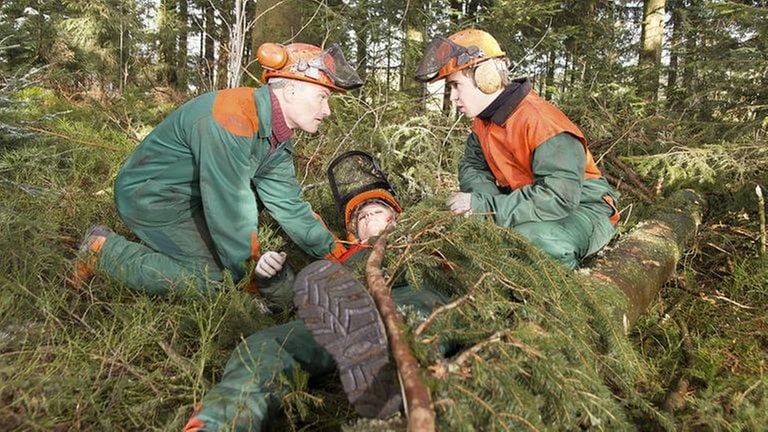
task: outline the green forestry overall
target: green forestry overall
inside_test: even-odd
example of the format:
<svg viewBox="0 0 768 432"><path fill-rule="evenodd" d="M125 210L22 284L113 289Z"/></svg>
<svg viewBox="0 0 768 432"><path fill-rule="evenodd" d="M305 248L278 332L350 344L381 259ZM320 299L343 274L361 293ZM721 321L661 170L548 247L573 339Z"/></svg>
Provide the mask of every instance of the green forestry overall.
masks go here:
<svg viewBox="0 0 768 432"><path fill-rule="evenodd" d="M154 294L163 294L190 280L202 290L206 290L206 279L221 280L223 269L229 269L236 281L245 274L244 263L258 250L257 231L259 209L256 196L296 244L312 256L322 257L328 254L335 239L313 215L309 204L301 199L300 187L295 177L292 138L276 144L269 143L272 132L272 106L269 87L257 89L235 89L209 93L196 98L179 108L154 129L121 169L115 184L116 206L124 222L145 244L134 243L116 234L110 234L99 256L99 269L125 281L130 287ZM240 121L244 118L215 116L224 91L237 103L250 105L256 114L258 127L251 136L236 135L225 121Z"/></svg>

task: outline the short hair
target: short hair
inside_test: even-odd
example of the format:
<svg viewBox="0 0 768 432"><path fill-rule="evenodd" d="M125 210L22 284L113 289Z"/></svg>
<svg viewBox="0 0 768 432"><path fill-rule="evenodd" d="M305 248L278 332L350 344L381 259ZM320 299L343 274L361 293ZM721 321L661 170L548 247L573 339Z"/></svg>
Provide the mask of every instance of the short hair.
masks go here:
<svg viewBox="0 0 768 432"><path fill-rule="evenodd" d="M269 79L268 79L267 83L271 89L279 89L283 88L287 86L291 80L286 78L278 77L273 77Z"/></svg>
<svg viewBox="0 0 768 432"><path fill-rule="evenodd" d="M505 57L499 57L495 58L492 58L484 62L477 63L471 67L460 70L464 75L474 80L474 74L475 70L478 66L487 62L493 62L501 78L501 83L502 87L506 87L511 83L511 79L508 70L509 64L509 60Z"/></svg>

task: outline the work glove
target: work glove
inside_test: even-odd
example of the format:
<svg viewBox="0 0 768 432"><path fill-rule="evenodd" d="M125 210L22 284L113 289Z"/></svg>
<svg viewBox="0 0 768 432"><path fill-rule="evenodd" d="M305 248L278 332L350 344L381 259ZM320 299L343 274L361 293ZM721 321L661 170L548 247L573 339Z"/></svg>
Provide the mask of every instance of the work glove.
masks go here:
<svg viewBox="0 0 768 432"><path fill-rule="evenodd" d="M258 261L255 270L257 276L268 279L276 275L283 268L287 255L285 252L268 251L261 256Z"/></svg>
<svg viewBox="0 0 768 432"><path fill-rule="evenodd" d="M462 192L453 192L447 200L446 204L454 214L463 214L467 215L471 213L471 194Z"/></svg>

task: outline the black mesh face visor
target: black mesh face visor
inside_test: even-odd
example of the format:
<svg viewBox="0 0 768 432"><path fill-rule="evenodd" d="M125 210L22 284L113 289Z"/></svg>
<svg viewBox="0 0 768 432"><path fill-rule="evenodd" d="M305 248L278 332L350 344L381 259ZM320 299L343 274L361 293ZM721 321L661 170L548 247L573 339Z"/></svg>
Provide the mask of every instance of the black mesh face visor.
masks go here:
<svg viewBox="0 0 768 432"><path fill-rule="evenodd" d="M446 38L441 36L436 36L426 47L424 56L416 72L416 78L421 81L429 81L437 77L440 70L455 58L457 62L457 66L462 66L475 58L483 56L482 50L474 46L466 47L459 45Z"/></svg>
<svg viewBox="0 0 768 432"><path fill-rule="evenodd" d="M317 56L302 64L297 65L298 71L302 72L307 76L316 79L320 77L312 75L321 71L327 75L333 82L335 86L347 90L355 89L363 85L363 82L355 70L346 61L342 51L338 44L334 44Z"/></svg>
<svg viewBox="0 0 768 432"><path fill-rule="evenodd" d="M381 169L375 159L368 153L361 151L349 151L339 156L332 161L327 170L327 175L336 205L341 215L345 214L346 204L353 198L361 193L376 189L382 189L394 196L394 188L388 181L386 175Z"/></svg>

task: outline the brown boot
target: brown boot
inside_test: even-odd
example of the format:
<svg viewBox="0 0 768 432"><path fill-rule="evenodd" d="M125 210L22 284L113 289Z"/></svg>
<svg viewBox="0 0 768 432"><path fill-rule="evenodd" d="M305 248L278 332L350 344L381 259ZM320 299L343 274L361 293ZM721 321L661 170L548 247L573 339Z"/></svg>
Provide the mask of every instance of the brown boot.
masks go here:
<svg viewBox="0 0 768 432"><path fill-rule="evenodd" d="M78 255L72 262L72 270L66 279L68 284L76 289L81 289L86 282L93 276L97 267L98 256L107 237L113 231L105 226L97 224L93 224L86 232L81 243L78 251Z"/></svg>

